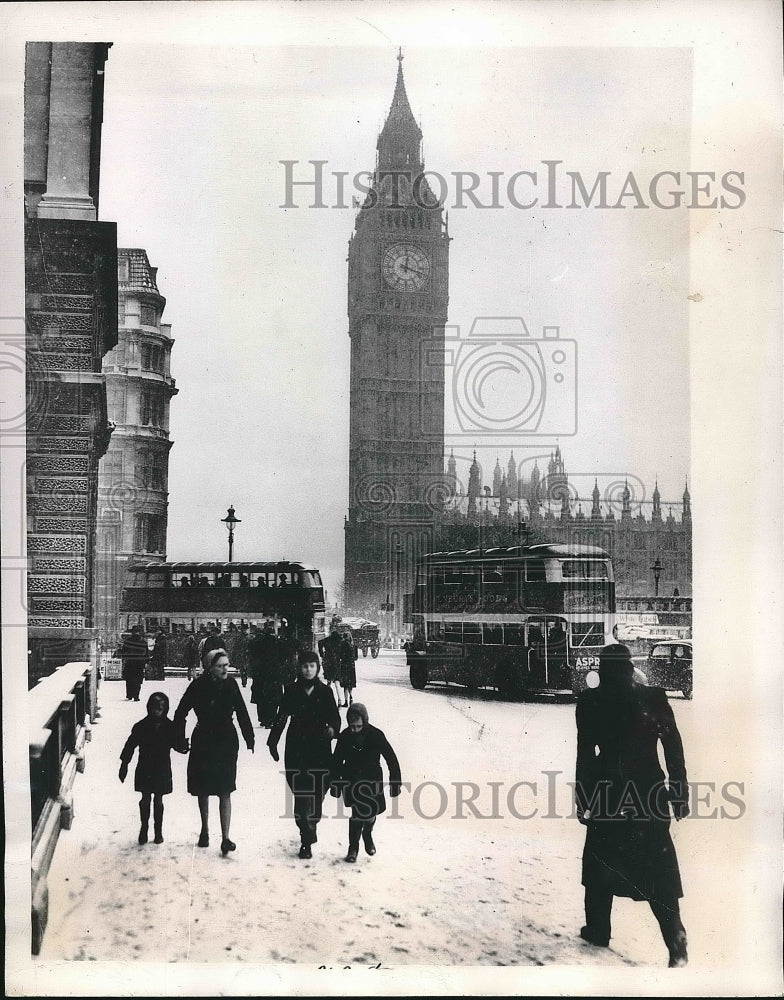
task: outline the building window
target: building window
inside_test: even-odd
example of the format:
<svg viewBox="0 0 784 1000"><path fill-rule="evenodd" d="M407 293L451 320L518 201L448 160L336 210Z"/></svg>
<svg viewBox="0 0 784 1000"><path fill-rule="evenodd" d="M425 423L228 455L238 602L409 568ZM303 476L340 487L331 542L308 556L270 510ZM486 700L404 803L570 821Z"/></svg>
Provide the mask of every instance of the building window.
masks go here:
<svg viewBox="0 0 784 1000"><path fill-rule="evenodd" d="M142 358L141 369L163 374L164 351L162 345L146 344L142 344L141 352Z"/></svg>
<svg viewBox="0 0 784 1000"><path fill-rule="evenodd" d="M135 528L134 547L136 552L165 553L165 527L163 515L145 514L136 515Z"/></svg>
<svg viewBox="0 0 784 1000"><path fill-rule="evenodd" d="M129 283L129 263L128 259L122 259L118 261L118 281L124 283Z"/></svg>
<svg viewBox="0 0 784 1000"><path fill-rule="evenodd" d="M126 312L126 306L125 299L121 296L118 301L118 323L121 327L125 324Z"/></svg>
<svg viewBox="0 0 784 1000"><path fill-rule="evenodd" d="M142 325L151 326L157 325L157 311L153 306L142 304L140 307L140 321Z"/></svg>
<svg viewBox="0 0 784 1000"><path fill-rule="evenodd" d="M142 475L144 486L149 489L162 490L165 488L165 465L163 456L155 452L148 452L143 455L142 464Z"/></svg>
<svg viewBox="0 0 784 1000"><path fill-rule="evenodd" d="M143 389L141 400L141 424L144 426L163 427L164 419L164 401L163 392L159 389Z"/></svg>
<svg viewBox="0 0 784 1000"><path fill-rule="evenodd" d="M101 473L107 483L112 485L118 483L122 480L122 450L109 450L101 460Z"/></svg>

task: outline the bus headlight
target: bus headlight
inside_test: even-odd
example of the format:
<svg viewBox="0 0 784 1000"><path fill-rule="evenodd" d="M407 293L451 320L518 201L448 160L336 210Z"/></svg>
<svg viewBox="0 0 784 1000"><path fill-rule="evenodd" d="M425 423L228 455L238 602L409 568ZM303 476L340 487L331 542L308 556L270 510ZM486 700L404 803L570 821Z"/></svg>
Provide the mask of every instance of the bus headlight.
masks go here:
<svg viewBox="0 0 784 1000"><path fill-rule="evenodd" d="M586 675L585 680L587 688L595 688L599 686L600 680L598 672L594 670L589 670Z"/></svg>

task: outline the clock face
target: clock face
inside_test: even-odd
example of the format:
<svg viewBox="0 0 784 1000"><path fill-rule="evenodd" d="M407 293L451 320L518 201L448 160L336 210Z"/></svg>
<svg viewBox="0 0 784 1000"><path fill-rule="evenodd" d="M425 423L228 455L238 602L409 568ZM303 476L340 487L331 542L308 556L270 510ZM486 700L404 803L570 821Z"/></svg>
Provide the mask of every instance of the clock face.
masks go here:
<svg viewBox="0 0 784 1000"><path fill-rule="evenodd" d="M413 244L393 244L386 248L382 260L382 273L387 284L396 289L406 291L417 291L426 286L430 276L430 262L425 252L419 247Z"/></svg>

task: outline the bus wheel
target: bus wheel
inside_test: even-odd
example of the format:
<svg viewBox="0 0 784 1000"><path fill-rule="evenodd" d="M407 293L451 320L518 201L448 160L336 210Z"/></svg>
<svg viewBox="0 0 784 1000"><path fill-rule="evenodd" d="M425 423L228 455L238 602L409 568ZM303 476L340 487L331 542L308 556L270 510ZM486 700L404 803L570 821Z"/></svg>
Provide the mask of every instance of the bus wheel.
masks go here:
<svg viewBox="0 0 784 1000"><path fill-rule="evenodd" d="M363 657L367 657L368 653L368 648L365 646L364 645L362 649L363 655Z"/></svg>
<svg viewBox="0 0 784 1000"><path fill-rule="evenodd" d="M682 688L682 692L685 699L692 699L693 693L693 686L692 677L690 674L685 680Z"/></svg>
<svg viewBox="0 0 784 1000"><path fill-rule="evenodd" d="M426 687L428 680L428 673L426 663L416 662L410 665L410 682L413 688L420 691Z"/></svg>
<svg viewBox="0 0 784 1000"><path fill-rule="evenodd" d="M374 646L371 650L371 654L374 659L378 657L379 653L379 647Z"/></svg>

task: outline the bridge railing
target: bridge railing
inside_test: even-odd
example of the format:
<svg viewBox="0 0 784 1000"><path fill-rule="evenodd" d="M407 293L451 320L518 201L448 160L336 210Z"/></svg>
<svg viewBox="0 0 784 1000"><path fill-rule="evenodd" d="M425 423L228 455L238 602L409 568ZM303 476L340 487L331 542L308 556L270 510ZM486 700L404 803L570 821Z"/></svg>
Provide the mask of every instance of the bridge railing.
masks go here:
<svg viewBox="0 0 784 1000"><path fill-rule="evenodd" d="M88 662L74 662L65 664L43 679L29 692L29 751L32 833L31 865L32 873L32 950L35 955L39 952L47 921L48 907L47 875L61 829L70 829L73 818L73 786L76 773L84 771L85 762L85 745L91 738L92 726L98 716L97 671L95 665Z"/></svg>

